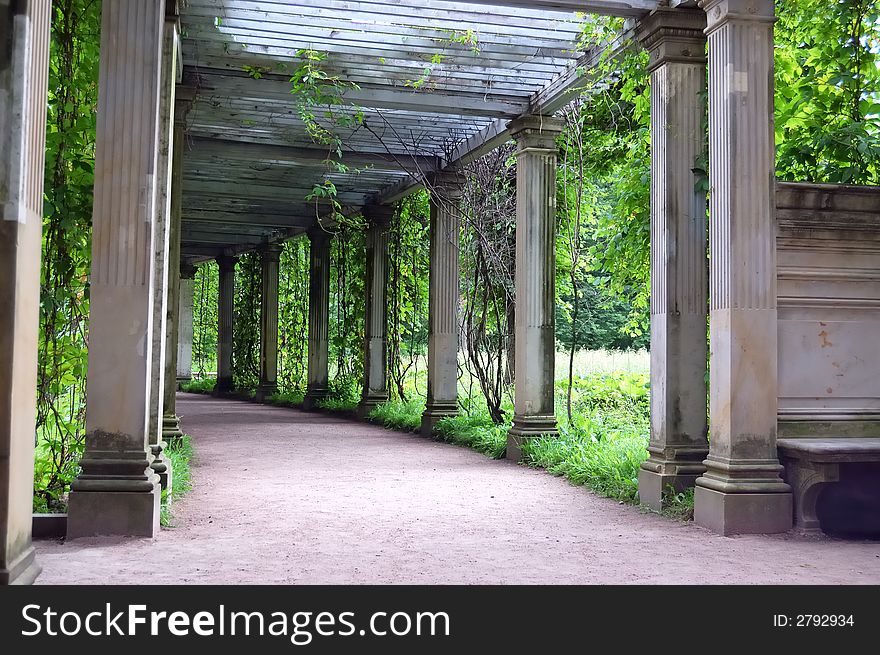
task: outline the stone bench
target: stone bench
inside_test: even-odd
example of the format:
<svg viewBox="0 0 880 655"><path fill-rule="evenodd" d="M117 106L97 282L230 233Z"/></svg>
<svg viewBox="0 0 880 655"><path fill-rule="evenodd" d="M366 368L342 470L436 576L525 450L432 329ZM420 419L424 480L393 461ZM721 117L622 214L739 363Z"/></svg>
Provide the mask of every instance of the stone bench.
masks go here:
<svg viewBox="0 0 880 655"><path fill-rule="evenodd" d="M796 528L808 532L819 532L821 528L817 512L817 501L820 493L827 484L839 482L841 478L841 465L852 464L869 464L880 463L880 437L833 438L788 438L778 439L777 444L780 460L785 468L785 480L792 488L794 499L794 520Z"/></svg>

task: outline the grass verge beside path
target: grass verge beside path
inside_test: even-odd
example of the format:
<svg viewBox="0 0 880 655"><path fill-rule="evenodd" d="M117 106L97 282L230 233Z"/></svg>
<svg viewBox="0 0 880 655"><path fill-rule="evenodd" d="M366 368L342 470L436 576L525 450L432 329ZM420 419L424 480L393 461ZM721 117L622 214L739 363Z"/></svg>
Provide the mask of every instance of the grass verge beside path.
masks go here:
<svg viewBox="0 0 880 655"><path fill-rule="evenodd" d="M162 527L173 527L173 504L191 490L192 486L191 479L191 462L193 455L192 438L187 434L171 441L164 452L171 465L172 475L172 491L169 499L167 490L163 490L160 520Z"/></svg>

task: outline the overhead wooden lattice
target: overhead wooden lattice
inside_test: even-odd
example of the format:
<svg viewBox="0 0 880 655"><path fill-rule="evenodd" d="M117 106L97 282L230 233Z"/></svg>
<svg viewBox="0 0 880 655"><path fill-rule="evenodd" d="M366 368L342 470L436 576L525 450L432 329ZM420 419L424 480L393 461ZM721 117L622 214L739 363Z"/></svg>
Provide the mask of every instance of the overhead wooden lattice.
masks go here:
<svg viewBox="0 0 880 655"><path fill-rule="evenodd" d="M529 112L557 110L577 79L577 69L590 54L578 50L582 19L574 8L630 16L643 14L658 4L648 0L609 0L602 2L559 0L532 3L483 1L467 3L438 0L304 0L298 1L186 0L180 14L185 85L196 93L187 120L187 145L185 157L183 253L207 256L225 249L246 250L267 240L296 234L314 224L323 207L305 199L315 185L331 180L343 205L356 207L397 197L427 173L504 140L507 121ZM301 62L303 50L326 54L320 69L346 83L343 99L360 118L345 128L332 124L344 144L341 161L351 168L347 173L329 171L326 162L330 148L314 144L299 116L289 77ZM318 111L318 122L333 123ZM538 10L523 4L544 5Z"/></svg>

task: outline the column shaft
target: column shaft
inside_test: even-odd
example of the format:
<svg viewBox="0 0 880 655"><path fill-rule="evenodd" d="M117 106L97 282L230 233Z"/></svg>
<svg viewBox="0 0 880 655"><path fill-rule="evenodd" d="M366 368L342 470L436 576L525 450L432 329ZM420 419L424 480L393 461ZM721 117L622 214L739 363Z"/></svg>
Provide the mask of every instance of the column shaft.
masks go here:
<svg viewBox="0 0 880 655"><path fill-rule="evenodd" d="M181 281L181 240L183 161L183 150L185 139L184 117L188 108L187 104L177 100L175 105L170 204L169 280L167 296L166 323L166 355L164 389L164 407L162 431L163 440L169 442L182 436L179 418L176 414L176 398L180 327Z"/></svg>
<svg viewBox="0 0 880 655"><path fill-rule="evenodd" d="M708 283L706 193L696 189L695 161L704 151L704 100L706 64L705 12L698 11L659 9L642 22L639 36L651 56L651 391L651 431L648 460L643 463L639 474L639 502L659 511L668 488L677 493L693 486L697 477L706 470L702 463L708 453L706 367L707 355Z"/></svg>
<svg viewBox="0 0 880 655"><path fill-rule="evenodd" d="M223 255L217 258L219 269L218 323L217 379L213 395L222 395L233 391L232 359L233 337L234 295L235 266L238 258Z"/></svg>
<svg viewBox="0 0 880 655"><path fill-rule="evenodd" d="M555 139L562 130L562 121L551 117L530 116L511 122L511 135L518 141L517 171L515 358L515 411L513 424L508 437L507 458L517 460L522 457L522 441L541 435L557 434L554 400L555 356L555 287L556 177L557 150Z"/></svg>
<svg viewBox="0 0 880 655"><path fill-rule="evenodd" d="M751 532L778 532L791 528L792 500L789 485L783 484L776 449L777 393L777 333L773 100L773 36L774 4L772 0L704 0L700 5L707 11L709 47L710 205L710 453L705 463L708 471L696 481L695 522L723 534Z"/></svg>
<svg viewBox="0 0 880 655"><path fill-rule="evenodd" d="M159 526L158 476L151 470L148 432L153 350L154 240L164 238L152 230L156 215L161 61L165 4L147 0L103 4L100 57L99 99L96 148L91 287L89 367L88 371L85 452L80 463L82 471L73 483L69 501L68 538L97 535L154 536Z"/></svg>
<svg viewBox="0 0 880 655"><path fill-rule="evenodd" d="M0 38L4 42L0 54L0 233L0 347L0 584L30 584L41 573L31 544L38 343L39 330L40 268L50 17L50 3L7 3L0 10Z"/></svg>
<svg viewBox="0 0 880 655"><path fill-rule="evenodd" d="M151 467L159 476L162 489L169 488L170 466L162 454L166 444L163 438L163 421L165 413L165 376L168 352L166 348L168 323L167 319L169 287L174 277L171 267L171 214L172 140L174 136L174 117L177 50L177 18L168 17L164 25L160 95L158 158L156 181L156 201L154 211L153 282L154 286L153 307L151 380L149 434L151 451L154 457Z"/></svg>
<svg viewBox="0 0 880 655"><path fill-rule="evenodd" d="M393 206L368 206L365 210L365 214L370 223L367 235L366 254L366 293L365 310L366 316L365 335L364 388L358 412L363 418L376 406L388 401L387 380L387 289L389 264L388 259L389 224L394 212Z"/></svg>
<svg viewBox="0 0 880 655"><path fill-rule="evenodd" d="M329 350L329 308L330 286L330 233L317 226L309 232L310 247L309 297L308 352L308 370L307 391L304 401L304 409L314 409L318 402L329 394L329 374L328 370Z"/></svg>
<svg viewBox="0 0 880 655"><path fill-rule="evenodd" d="M262 291L261 296L260 371L260 381L256 394L256 398L260 403L277 391L278 345L279 266L280 256L283 246L279 244L270 244L263 248L261 254Z"/></svg>
<svg viewBox="0 0 880 655"><path fill-rule="evenodd" d="M460 215L459 206L464 178L457 174L436 174L431 181L430 219L428 372L426 408L422 418L421 432L425 436L430 436L438 420L458 413L457 391L458 383L459 322L458 315L460 292L460 256L459 247Z"/></svg>
<svg viewBox="0 0 880 655"><path fill-rule="evenodd" d="M193 330L194 278L196 271L196 267L192 266L185 267L181 266L181 271L179 291L176 376L178 382L192 380Z"/></svg>

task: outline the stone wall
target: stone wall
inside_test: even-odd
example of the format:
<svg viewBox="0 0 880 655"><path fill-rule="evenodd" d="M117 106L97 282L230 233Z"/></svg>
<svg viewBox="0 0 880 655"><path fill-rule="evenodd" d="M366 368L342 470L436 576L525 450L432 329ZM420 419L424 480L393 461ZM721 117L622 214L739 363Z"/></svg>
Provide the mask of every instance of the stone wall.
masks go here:
<svg viewBox="0 0 880 655"><path fill-rule="evenodd" d="M779 182L777 190L778 367L779 379L778 402L779 436L880 436L880 187L860 187Z"/></svg>

